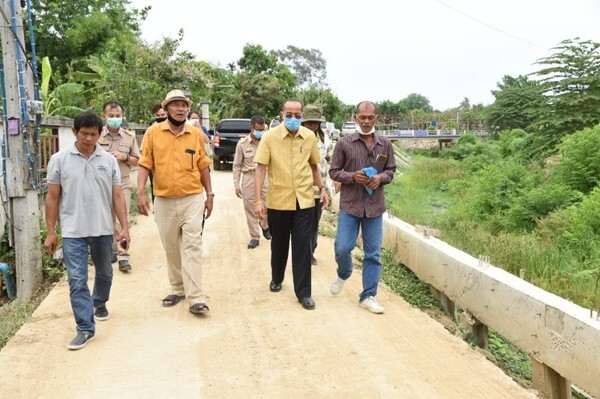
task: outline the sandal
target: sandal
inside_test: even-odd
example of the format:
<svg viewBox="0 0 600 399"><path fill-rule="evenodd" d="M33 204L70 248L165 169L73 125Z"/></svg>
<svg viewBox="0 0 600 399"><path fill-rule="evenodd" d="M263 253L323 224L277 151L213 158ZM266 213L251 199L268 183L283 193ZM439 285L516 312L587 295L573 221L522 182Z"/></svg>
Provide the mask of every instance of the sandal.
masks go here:
<svg viewBox="0 0 600 399"><path fill-rule="evenodd" d="M197 303L188 308L191 313L197 314L201 314L205 313L209 311L209 307L204 303Z"/></svg>
<svg viewBox="0 0 600 399"><path fill-rule="evenodd" d="M162 302L163 307L171 307L175 305L185 298L185 295L179 296L174 294L170 294L163 299Z"/></svg>

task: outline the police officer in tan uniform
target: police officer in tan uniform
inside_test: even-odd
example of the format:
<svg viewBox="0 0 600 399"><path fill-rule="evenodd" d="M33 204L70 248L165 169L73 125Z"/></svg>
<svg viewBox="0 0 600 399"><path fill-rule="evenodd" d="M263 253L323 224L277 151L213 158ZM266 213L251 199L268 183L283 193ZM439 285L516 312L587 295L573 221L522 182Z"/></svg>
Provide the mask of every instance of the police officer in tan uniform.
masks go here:
<svg viewBox="0 0 600 399"><path fill-rule="evenodd" d="M239 141L237 145L232 168L235 191L237 197L243 198L247 223L251 239L248 245L248 249L255 249L259 244L260 234L259 225L262 230L263 235L267 240L271 240L267 218L259 221L254 214L255 199L254 186L254 174L256 167L254 160L254 156L261 138L266 129L265 118L258 116L251 117L250 126L251 133L247 136ZM266 202L266 194L267 188L265 184L261 194L261 200Z"/></svg>
<svg viewBox="0 0 600 399"><path fill-rule="evenodd" d="M98 144L105 150L113 155L118 162L121 174L121 185L126 204L127 214L129 213L131 199L132 183L130 177L132 166L136 166L140 157L140 150L134 133L124 129L121 126L123 121L124 109L122 105L116 101L110 101L104 104L103 110L103 114L106 124L101 132ZM129 260L129 253L120 245L115 240L113 243L113 262L118 261L119 271L127 271L132 269ZM113 222L116 231L121 231L113 209Z"/></svg>

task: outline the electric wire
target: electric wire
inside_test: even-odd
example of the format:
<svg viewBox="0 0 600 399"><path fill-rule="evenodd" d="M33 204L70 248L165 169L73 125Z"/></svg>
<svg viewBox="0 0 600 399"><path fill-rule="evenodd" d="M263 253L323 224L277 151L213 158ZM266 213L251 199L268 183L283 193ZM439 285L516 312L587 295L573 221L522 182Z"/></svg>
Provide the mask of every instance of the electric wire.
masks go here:
<svg viewBox="0 0 600 399"><path fill-rule="evenodd" d="M517 40L541 49L548 50L548 48L532 42L528 40L515 35L495 27L489 24L467 14L451 6L440 0L433 0L438 3L459 14L465 17L486 27Z"/></svg>

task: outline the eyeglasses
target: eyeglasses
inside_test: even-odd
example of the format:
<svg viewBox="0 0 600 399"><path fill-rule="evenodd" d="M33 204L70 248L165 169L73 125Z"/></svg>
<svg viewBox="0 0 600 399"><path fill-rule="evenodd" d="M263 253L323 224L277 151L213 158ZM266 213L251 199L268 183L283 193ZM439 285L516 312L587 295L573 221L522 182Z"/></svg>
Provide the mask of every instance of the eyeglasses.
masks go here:
<svg viewBox="0 0 600 399"><path fill-rule="evenodd" d="M293 114L289 113L291 114L286 114L285 117L286 119L297 118L295 119L300 119L302 118L302 114L300 113Z"/></svg>

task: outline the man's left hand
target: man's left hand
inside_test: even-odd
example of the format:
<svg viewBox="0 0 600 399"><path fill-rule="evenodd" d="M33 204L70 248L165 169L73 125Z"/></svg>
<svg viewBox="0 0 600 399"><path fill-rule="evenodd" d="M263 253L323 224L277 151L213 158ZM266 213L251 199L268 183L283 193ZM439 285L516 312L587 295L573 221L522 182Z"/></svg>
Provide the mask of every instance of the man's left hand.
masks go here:
<svg viewBox="0 0 600 399"><path fill-rule="evenodd" d="M321 190L320 202L322 203L322 209L326 209L329 206L330 202L330 198L328 194L328 192L325 188L325 190Z"/></svg>
<svg viewBox="0 0 600 399"><path fill-rule="evenodd" d="M214 196L210 195L206 198L205 203L205 207L204 214L206 219L208 219L210 216L212 212L213 206Z"/></svg>
<svg viewBox="0 0 600 399"><path fill-rule="evenodd" d="M377 175L370 177L367 183L366 184L367 187L373 190L377 189L381 184L381 175L377 174Z"/></svg>

